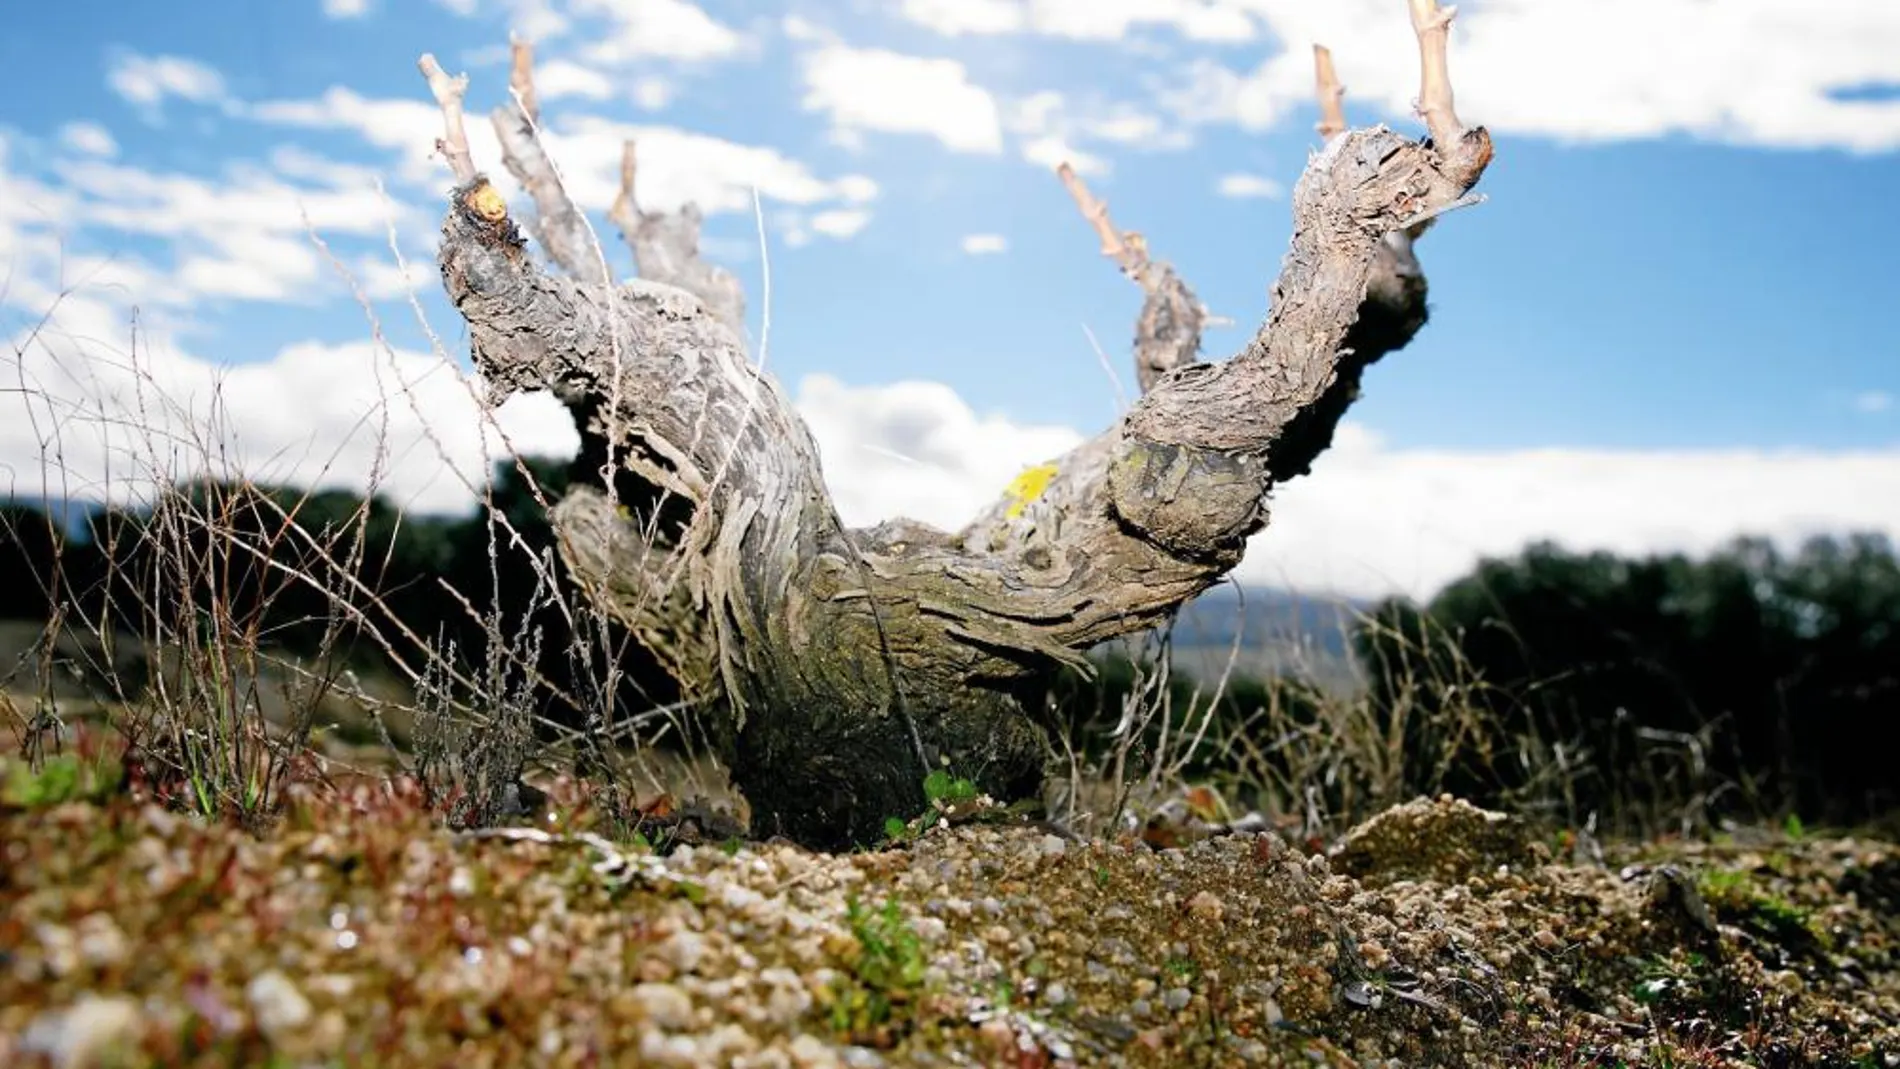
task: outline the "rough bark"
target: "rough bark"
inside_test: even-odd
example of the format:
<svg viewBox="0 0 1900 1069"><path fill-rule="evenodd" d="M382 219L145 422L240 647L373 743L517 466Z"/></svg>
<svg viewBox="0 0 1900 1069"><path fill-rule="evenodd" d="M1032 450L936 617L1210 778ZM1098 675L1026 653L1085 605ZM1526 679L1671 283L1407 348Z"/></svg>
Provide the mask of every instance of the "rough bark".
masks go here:
<svg viewBox="0 0 1900 1069"><path fill-rule="evenodd" d="M1376 251L1366 292L1338 358L1335 381L1317 401L1303 409L1282 432L1268 458L1269 481L1275 485L1310 472L1312 462L1330 446L1339 421L1358 396L1366 368L1409 343L1428 320L1427 283L1413 244L1431 226L1430 218L1385 236ZM1101 252L1145 292L1132 346L1140 388L1145 394L1164 373L1198 361L1207 311L1172 266L1152 259L1140 233L1119 231L1109 218L1107 205L1095 197L1066 163L1057 173L1101 242ZM1008 496L993 503L959 534L959 541L973 552L993 551L1014 542L1060 541L1065 530L1064 515L1097 499L1094 485L1102 476L1118 430L1113 428L1042 466L1041 493L1029 504ZM1317 129L1328 143L1348 130L1342 104L1344 93L1327 48L1315 46L1316 96L1322 114ZM1027 523L1012 522L1029 512Z"/></svg>
<svg viewBox="0 0 1900 1069"><path fill-rule="evenodd" d="M1314 157L1292 195L1296 230L1265 322L1245 349L1221 365L1194 362L1203 310L1172 271L1143 269L1151 300L1138 331L1169 346L1141 398L1116 426L1059 463L1054 477L956 535L902 519L859 532L844 529L828 499L812 439L774 383L749 360L716 275L676 262L659 266L677 282L654 282L638 234L647 217L625 202L643 278L612 289L546 273L531 258L503 203L479 174L462 174L443 228L440 259L445 286L471 330L475 359L497 402L518 390L554 389L569 399L585 438L603 444L603 463L678 507L654 506L653 517L678 519L659 540L618 519L606 498L558 507L566 563L622 619L649 619L628 601L688 604L690 635L662 634L679 668L720 697L714 731L754 812L754 830L828 846L876 839L885 818L921 809L923 775L942 763L1000 797L1023 797L1040 783L1047 742L1028 707L1057 667L1104 640L1155 625L1230 570L1265 519L1264 493L1332 430L1324 406L1369 354L1423 314L1369 334L1360 310L1399 248L1391 239L1465 199L1491 155L1488 135L1459 128L1428 80L1423 94L1435 137L1421 144L1382 128L1341 134ZM1433 42L1412 1L1429 76Z"/></svg>
<svg viewBox="0 0 1900 1069"><path fill-rule="evenodd" d="M556 389L573 413L583 436L570 489L549 516L572 574L591 580L592 599L647 647L680 686L682 699L702 707L717 704L720 691L705 670L715 649L702 606L695 604L677 578L684 521L678 501L664 488L643 479L620 463L609 440L589 431L590 400L569 386ZM512 40L511 100L491 113L506 168L532 199L535 211L523 223L553 264L577 283L608 287L615 275L585 214L574 204L541 142L531 43ZM633 209L632 144L628 142L620 192L611 216L636 249L649 250L635 260L643 279L684 289L714 308L735 334L743 333L742 304L735 279L698 261L698 221L696 213L646 214ZM668 239L680 243L670 250L658 247ZM643 242L626 228L636 225ZM723 280L731 295L716 287Z"/></svg>

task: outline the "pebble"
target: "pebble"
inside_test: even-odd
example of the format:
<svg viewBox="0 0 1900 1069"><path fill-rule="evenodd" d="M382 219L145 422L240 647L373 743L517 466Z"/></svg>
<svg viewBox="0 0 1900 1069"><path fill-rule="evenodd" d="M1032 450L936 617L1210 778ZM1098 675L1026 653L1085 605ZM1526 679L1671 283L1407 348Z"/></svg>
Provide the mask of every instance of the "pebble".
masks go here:
<svg viewBox="0 0 1900 1069"><path fill-rule="evenodd" d="M114 919L107 913L95 913L82 917L76 926L76 949L81 960L95 969L107 969L126 962L130 952L126 938Z"/></svg>
<svg viewBox="0 0 1900 1069"><path fill-rule="evenodd" d="M1225 906L1220 899L1209 891L1202 890L1190 898L1186 904L1188 911L1197 918L1217 923L1224 917Z"/></svg>
<svg viewBox="0 0 1900 1069"><path fill-rule="evenodd" d="M313 1007L296 984L279 970L269 970L252 978L246 987L246 996L259 1029L275 1042L281 1042L283 1037L307 1024L313 1016Z"/></svg>
<svg viewBox="0 0 1900 1069"><path fill-rule="evenodd" d="M802 1033L791 1041L788 1051L794 1064L799 1069L835 1069L843 1064L837 1054L821 1040L809 1033Z"/></svg>
<svg viewBox="0 0 1900 1069"><path fill-rule="evenodd" d="M129 1044L135 1037L141 1022L141 1013L136 1003L123 996L98 996L89 993L81 996L69 1009L44 1011L30 1023L20 1041L20 1051L43 1055L55 1066L64 1069L101 1063L115 1049Z"/></svg>
<svg viewBox="0 0 1900 1069"><path fill-rule="evenodd" d="M689 929L681 929L676 931L657 948L659 954L675 969L683 973L694 972L707 955L707 942L704 936Z"/></svg>
<svg viewBox="0 0 1900 1069"><path fill-rule="evenodd" d="M663 1028L678 1030L692 1027L694 1020L693 1005L689 996L676 985L665 983L642 983L633 988L632 995L648 1019Z"/></svg>
<svg viewBox="0 0 1900 1069"><path fill-rule="evenodd" d="M1170 1012L1178 1012L1186 1007L1192 1000L1193 994L1188 988L1177 987L1169 990L1163 995L1163 1004Z"/></svg>

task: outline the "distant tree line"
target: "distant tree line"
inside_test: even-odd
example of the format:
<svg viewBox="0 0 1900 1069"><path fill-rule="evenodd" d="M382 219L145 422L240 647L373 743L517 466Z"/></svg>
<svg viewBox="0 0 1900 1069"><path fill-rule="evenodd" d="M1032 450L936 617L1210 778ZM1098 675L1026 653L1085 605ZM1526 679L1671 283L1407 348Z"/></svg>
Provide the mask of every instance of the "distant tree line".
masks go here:
<svg viewBox="0 0 1900 1069"><path fill-rule="evenodd" d="M1669 827L1689 807L1698 821L1799 817L1810 823L1855 824L1900 811L1900 764L1887 740L1900 728L1900 561L1885 536L1815 537L1788 554L1762 539L1743 538L1702 559L1674 553L1634 559L1537 543L1511 559L1489 559L1424 604L1396 597L1366 608L1348 628L1363 692L1347 699L1298 679L1172 679L1167 687L1175 709L1210 708L1220 749L1197 754L1190 771L1216 779L1252 753L1283 772L1322 769L1324 782L1305 785L1327 800L1351 800L1345 777L1358 776L1360 800L1376 806L1439 790L1511 809L1542 809L1558 820L1649 832ZM1127 662L1115 662L1091 682L1071 676L1059 688L1057 711L1090 752L1102 751L1138 678ZM1317 734L1349 753L1324 760L1298 754ZM1382 769L1379 749L1397 747L1405 760Z"/></svg>
<svg viewBox="0 0 1900 1069"><path fill-rule="evenodd" d="M1900 563L1886 537L1858 535L1812 539L1791 554L1747 538L1703 559L1671 554L1635 559L1535 545L1514 558L1487 560L1425 604L1396 599L1377 604L1351 625L1351 644L1366 690L1350 699L1295 679L1232 679L1216 694L1208 681L1176 676L1166 688L1175 712L1144 730L1178 730L1191 710L1212 708L1213 724L1185 770L1214 778L1231 771L1240 753L1302 775L1321 764L1295 762L1288 741L1305 732L1304 746L1345 731L1368 732L1362 766L1397 745L1403 759L1379 774L1385 794L1447 790L1481 802L1520 803L1533 793L1570 820L1697 801L1712 814L1798 814L1810 821L1855 822L1890 811L1900 799L1892 749L1879 744L1900 721ZM474 665L484 657L492 630L510 641L536 631L542 715L570 721L553 694L591 686L598 671L574 662L569 619L540 599L529 554L553 556L546 514L511 463L497 465L491 499L524 543L492 549L488 517L407 516L386 501L371 500L357 574L408 632ZM0 618L46 620L58 603L94 624L115 612L124 631L139 632L138 608L157 591L146 514L106 509L84 521L88 537L71 538L37 505L0 505ZM253 561L233 558L218 579L225 611L254 610L260 641L295 652L313 649L335 604L326 594ZM1093 678L1065 675L1046 697L1054 724L1089 759L1105 753L1142 676L1133 661L1107 656ZM308 532L342 531L366 504L354 493L260 488L277 508L223 509L220 520L268 546L285 510ZM615 645L624 673L618 707L633 712L677 700L677 689L637 645L621 636ZM564 461L529 462L545 494L559 496L569 475ZM354 633L346 655L367 668L384 662L381 647ZM230 488L183 487L189 501Z"/></svg>
<svg viewBox="0 0 1900 1069"><path fill-rule="evenodd" d="M1355 638L1377 704L1390 704L1409 675L1476 683L1407 694L1437 711L1452 703L1475 703L1487 711L1495 733L1487 749L1471 748L1447 787L1474 797L1506 791L1531 775L1512 741L1527 738L1566 745L1589 764L1574 805L1602 809L1648 784L1665 790L1657 763L1667 757L1674 775L1698 774L1728 786L1712 808L1792 813L1811 821L1854 823L1891 811L1900 800L1900 776L1889 740L1900 723L1900 565L1886 536L1815 537L1788 554L1761 539L1742 539L1701 560L1678 554L1631 559L1540 544L1511 559L1489 560L1422 606L1393 600L1376 607ZM1421 734L1437 718L1414 720Z"/></svg>

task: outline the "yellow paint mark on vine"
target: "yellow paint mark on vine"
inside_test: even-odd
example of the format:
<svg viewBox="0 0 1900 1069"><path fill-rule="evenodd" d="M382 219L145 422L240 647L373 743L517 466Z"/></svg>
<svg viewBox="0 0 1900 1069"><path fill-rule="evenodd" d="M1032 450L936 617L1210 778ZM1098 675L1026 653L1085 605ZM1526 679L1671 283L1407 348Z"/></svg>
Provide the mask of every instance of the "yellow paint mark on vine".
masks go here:
<svg viewBox="0 0 1900 1069"><path fill-rule="evenodd" d="M506 201L492 185L484 182L467 194L467 204L478 216L491 223L497 223L507 215Z"/></svg>
<svg viewBox="0 0 1900 1069"><path fill-rule="evenodd" d="M1005 490L1005 495L1012 501L1006 510L1006 517L1013 519L1021 515L1025 508L1043 494L1059 470L1055 464L1043 464L1026 469L1013 480Z"/></svg>

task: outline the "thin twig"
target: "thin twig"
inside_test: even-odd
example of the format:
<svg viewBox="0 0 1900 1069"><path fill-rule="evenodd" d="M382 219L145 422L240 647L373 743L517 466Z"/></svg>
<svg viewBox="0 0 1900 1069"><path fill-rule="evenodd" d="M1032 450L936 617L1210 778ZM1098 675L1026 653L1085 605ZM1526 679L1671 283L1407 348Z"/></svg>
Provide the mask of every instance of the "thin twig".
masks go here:
<svg viewBox="0 0 1900 1069"><path fill-rule="evenodd" d="M1323 139L1328 140L1345 132L1348 128L1343 109L1344 86L1339 80L1330 51L1327 47L1317 44L1313 47L1316 72L1316 90L1321 117L1315 128Z"/></svg>
<svg viewBox="0 0 1900 1069"><path fill-rule="evenodd" d="M1149 263L1144 240L1137 232L1122 233L1117 230L1109 217L1106 204L1091 193L1070 164L1065 162L1057 168L1058 175L1074 200L1081 214L1091 223L1102 243L1101 254L1115 260L1123 272L1138 282L1142 282Z"/></svg>
<svg viewBox="0 0 1900 1069"><path fill-rule="evenodd" d="M472 181L477 175L465 130L463 103L468 83L466 75L448 76L431 53L424 53L417 64L426 79L445 119L445 136L437 140L436 145L448 163L458 183Z"/></svg>
<svg viewBox="0 0 1900 1069"><path fill-rule="evenodd" d="M629 235L637 224L639 211L635 191L637 165L635 140L629 139L624 142L620 172L620 185L615 199L610 207L609 219Z"/></svg>
<svg viewBox="0 0 1900 1069"><path fill-rule="evenodd" d="M1440 7L1436 0L1409 0L1412 22L1420 47L1421 69L1421 86L1417 107L1435 143L1443 150L1449 151L1458 143L1465 131L1455 114L1453 92L1448 71L1448 48L1449 30L1458 9L1454 6Z"/></svg>

